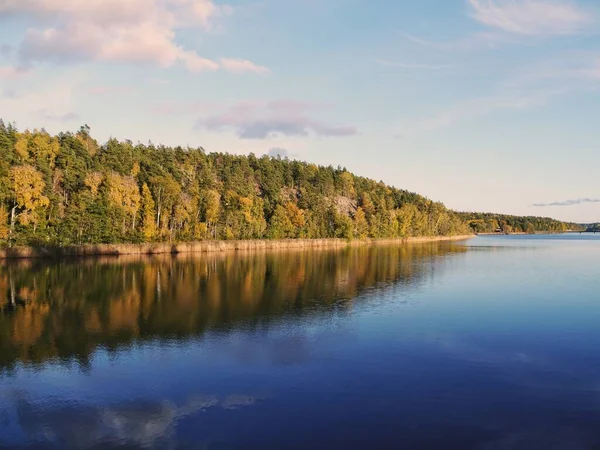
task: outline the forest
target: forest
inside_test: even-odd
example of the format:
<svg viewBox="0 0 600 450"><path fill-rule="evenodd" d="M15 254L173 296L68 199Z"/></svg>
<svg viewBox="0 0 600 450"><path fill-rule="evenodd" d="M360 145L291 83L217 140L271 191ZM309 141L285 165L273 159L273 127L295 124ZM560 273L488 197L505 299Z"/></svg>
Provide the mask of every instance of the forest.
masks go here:
<svg viewBox="0 0 600 450"><path fill-rule="evenodd" d="M77 131L51 135L44 130L18 131L15 125L0 121L0 246L58 246L109 243L179 242L205 240L322 238L352 239L460 235L482 230L493 230L498 226L506 230L554 231L564 229L568 225L546 219L532 221L506 216L477 215L472 217L457 213L420 195L353 174L341 167L326 167L299 161L250 154L242 156L225 153L207 153L201 148L169 147L111 139L100 145L93 137L87 124ZM474 220L482 220L481 224L474 226Z"/></svg>
<svg viewBox="0 0 600 450"><path fill-rule="evenodd" d="M585 229L582 226L574 223L566 223L550 218L530 216L517 216L488 213L468 213L462 212L458 214L469 226L474 233L525 233L532 234L536 232L552 232L581 231Z"/></svg>

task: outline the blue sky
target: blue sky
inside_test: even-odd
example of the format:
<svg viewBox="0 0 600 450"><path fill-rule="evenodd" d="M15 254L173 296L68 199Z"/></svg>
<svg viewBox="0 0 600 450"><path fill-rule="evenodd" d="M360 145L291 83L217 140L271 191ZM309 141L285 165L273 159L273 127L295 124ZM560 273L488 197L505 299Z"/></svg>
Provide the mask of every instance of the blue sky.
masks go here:
<svg viewBox="0 0 600 450"><path fill-rule="evenodd" d="M343 165L353 172L426 195L455 209L551 216L567 220L600 221L600 159L597 119L600 109L600 4L593 0L229 0L0 0L0 118L16 122L19 129L44 127L49 131L74 130L86 122L101 142L112 136L137 141L203 147L209 151L264 154L270 152L322 164Z"/></svg>

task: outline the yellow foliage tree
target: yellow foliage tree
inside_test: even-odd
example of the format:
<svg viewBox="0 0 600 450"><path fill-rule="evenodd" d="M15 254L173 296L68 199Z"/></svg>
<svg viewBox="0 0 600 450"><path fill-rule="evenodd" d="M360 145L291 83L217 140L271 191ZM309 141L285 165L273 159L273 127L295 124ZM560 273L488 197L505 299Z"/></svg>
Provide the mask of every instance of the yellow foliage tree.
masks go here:
<svg viewBox="0 0 600 450"><path fill-rule="evenodd" d="M153 240L156 235L156 224L154 219L155 209L155 204L148 186L145 182L142 188L142 198L141 202L142 206L142 230L144 238L149 241Z"/></svg>
<svg viewBox="0 0 600 450"><path fill-rule="evenodd" d="M60 145L57 138L51 136L46 132L41 132L35 131L31 133L27 131L18 135L15 145L15 152L23 162L28 162L33 159L46 162L50 168L54 168L56 158L60 150Z"/></svg>
<svg viewBox="0 0 600 450"><path fill-rule="evenodd" d="M9 215L8 212L4 206L0 206L0 240L4 240L8 238L10 233L10 230L8 224L8 219Z"/></svg>
<svg viewBox="0 0 600 450"><path fill-rule="evenodd" d="M31 213L40 208L44 208L50 205L50 199L43 194L46 185L40 172L30 165L14 166L10 171L10 176L14 193L14 205L11 211L11 223L10 232L12 233L17 215L16 213L19 208L25 213L24 218L31 219ZM25 221L29 224L29 219Z"/></svg>
<svg viewBox="0 0 600 450"><path fill-rule="evenodd" d="M188 230L188 226L191 222L194 217L195 208L193 198L189 195L184 193L180 193L178 201L175 205L174 210L173 221L172 226L177 228L179 230Z"/></svg>
<svg viewBox="0 0 600 450"><path fill-rule="evenodd" d="M216 228L215 226L218 220L220 212L220 195L217 191L213 190L208 190L205 194L203 200L203 207L205 219L207 226L213 237L215 237L216 233Z"/></svg>
<svg viewBox="0 0 600 450"><path fill-rule="evenodd" d="M96 141L92 139L89 133L91 129L87 125L80 128L76 135L77 140L81 143L86 150L90 156L94 156L98 151L98 145Z"/></svg>
<svg viewBox="0 0 600 450"><path fill-rule="evenodd" d="M288 202L286 205L286 212L293 227L292 233L293 237L298 237L301 233L306 224L306 221L304 211L300 209L297 205L292 202Z"/></svg>
<svg viewBox="0 0 600 450"><path fill-rule="evenodd" d="M38 160L43 160L47 162L50 168L54 168L56 158L60 150L60 146L58 140L52 137L46 132L34 132L30 140L30 150L35 158Z"/></svg>
<svg viewBox="0 0 600 450"><path fill-rule="evenodd" d="M341 185L342 191L342 196L349 198L354 198L356 194L354 186L354 178L352 174L348 172L343 172L340 176Z"/></svg>
<svg viewBox="0 0 600 450"><path fill-rule="evenodd" d="M136 215L140 208L141 198L137 184L133 178L133 177L122 176L114 172L107 174L108 193L109 199L112 204L123 211L126 217L130 218L133 230L135 227Z"/></svg>
<svg viewBox="0 0 600 450"><path fill-rule="evenodd" d="M10 172L12 182L15 196L15 201L17 207L32 211L40 207L45 207L49 205L49 198L43 195L45 184L42 174L30 165L14 166Z"/></svg>
<svg viewBox="0 0 600 450"><path fill-rule="evenodd" d="M93 195L97 195L100 186L104 178L102 174L98 172L94 172L87 175L84 180L84 184L88 187Z"/></svg>
<svg viewBox="0 0 600 450"><path fill-rule="evenodd" d="M369 229L364 210L359 206L354 216L354 236L359 239L364 239L368 237Z"/></svg>
<svg viewBox="0 0 600 450"><path fill-rule="evenodd" d="M15 152L21 160L25 162L29 161L29 139L30 133L28 132L18 134L17 139L15 145Z"/></svg>

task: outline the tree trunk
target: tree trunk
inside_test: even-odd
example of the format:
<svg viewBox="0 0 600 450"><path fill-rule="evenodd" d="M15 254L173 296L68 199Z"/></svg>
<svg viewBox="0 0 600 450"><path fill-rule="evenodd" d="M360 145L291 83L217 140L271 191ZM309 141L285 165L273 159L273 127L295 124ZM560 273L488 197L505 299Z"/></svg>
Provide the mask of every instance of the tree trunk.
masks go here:
<svg viewBox="0 0 600 450"><path fill-rule="evenodd" d="M10 303L12 308L14 309L16 305L16 299L15 288L12 271L9 271L10 295Z"/></svg>
<svg viewBox="0 0 600 450"><path fill-rule="evenodd" d="M162 206L161 197L161 189L158 190L157 203L157 216L156 227L158 231L160 227L160 219Z"/></svg>

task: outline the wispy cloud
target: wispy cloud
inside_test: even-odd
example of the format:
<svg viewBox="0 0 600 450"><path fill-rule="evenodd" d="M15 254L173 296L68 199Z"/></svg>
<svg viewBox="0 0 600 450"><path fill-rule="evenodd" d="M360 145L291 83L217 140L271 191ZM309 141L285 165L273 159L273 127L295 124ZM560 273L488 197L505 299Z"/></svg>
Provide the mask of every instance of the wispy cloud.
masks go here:
<svg viewBox="0 0 600 450"><path fill-rule="evenodd" d="M531 206L538 207L564 206L571 206L580 204L593 203L600 203L600 199L596 198L581 198L577 199L573 199L562 201L557 201L549 203L536 203Z"/></svg>
<svg viewBox="0 0 600 450"><path fill-rule="evenodd" d="M125 94L130 94L136 91L132 86L93 86L87 91L91 94L96 95L104 95Z"/></svg>
<svg viewBox="0 0 600 450"><path fill-rule="evenodd" d="M441 41L430 40L404 32L400 34L407 40L417 45L434 50L451 53L458 52L470 52L493 49L497 48L500 44L512 43L516 42L515 37L499 32L480 32L456 39L452 39Z"/></svg>
<svg viewBox="0 0 600 450"><path fill-rule="evenodd" d="M381 59L377 59L374 61L383 66L389 67L393 67L412 70L440 70L445 69L451 67L448 65L443 65L421 64L416 64L397 62L386 60Z"/></svg>
<svg viewBox="0 0 600 450"><path fill-rule="evenodd" d="M520 43L532 36L550 36L571 35L584 31L596 22L596 12L589 10L583 9L570 0L466 0L469 16L479 23L485 26L489 30L470 34L464 37L439 41L431 40L405 32L401 36L417 45L444 52L465 52L494 49L502 45Z"/></svg>
<svg viewBox="0 0 600 450"><path fill-rule="evenodd" d="M531 64L505 83L506 86L538 86L542 83L549 85L571 86L574 89L584 89L588 87L596 85L600 80L600 52L582 51L566 52L549 59Z"/></svg>
<svg viewBox="0 0 600 450"><path fill-rule="evenodd" d="M590 13L577 6L573 1L559 0L468 0L470 7L470 16L477 21L484 25L507 32L525 35L567 35L579 32L592 23L594 19Z"/></svg>
<svg viewBox="0 0 600 450"><path fill-rule="evenodd" d="M36 112L41 118L52 121L56 121L65 122L79 119L79 115L75 113L71 112L62 114L57 114L53 112L46 109L41 109Z"/></svg>
<svg viewBox="0 0 600 450"><path fill-rule="evenodd" d="M314 117L316 111L324 106L315 104L290 100L279 100L268 102L255 102L251 101L239 102L216 114L204 117L197 121L197 128L203 128L215 131L233 131L242 139L266 139L278 136L299 137L306 137L312 135L323 137L343 137L356 135L358 131L355 126L343 125L333 125L320 120Z"/></svg>
<svg viewBox="0 0 600 450"><path fill-rule="evenodd" d="M246 60L229 58L222 58L220 62L223 68L233 73L241 73L248 72L260 74L267 74L271 71L266 67L255 64L250 61Z"/></svg>
<svg viewBox="0 0 600 450"><path fill-rule="evenodd" d="M424 119L411 120L402 125L395 136L408 136L443 128L465 120L472 119L490 114L496 111L507 110L524 110L541 106L545 104L552 98L566 93L569 89L558 89L554 90L526 92L526 91L503 92L495 95L476 98L459 103L445 110Z"/></svg>

